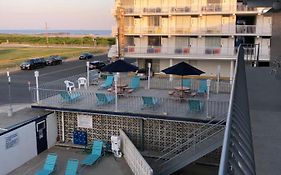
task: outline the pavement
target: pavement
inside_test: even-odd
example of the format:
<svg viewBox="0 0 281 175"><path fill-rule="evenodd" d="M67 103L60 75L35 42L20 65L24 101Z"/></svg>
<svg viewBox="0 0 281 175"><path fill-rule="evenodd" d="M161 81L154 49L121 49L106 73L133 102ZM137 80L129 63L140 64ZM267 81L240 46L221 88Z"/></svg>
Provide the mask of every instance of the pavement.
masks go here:
<svg viewBox="0 0 281 175"><path fill-rule="evenodd" d="M55 146L50 149L45 151L15 170L7 175L28 175L35 174L35 172L39 170L43 167L46 157L48 153L56 153L58 157L56 165L56 169L54 174L59 175L64 175L65 171L67 160L72 159L76 159L80 162L88 155L82 149L78 149L66 147L61 147ZM131 170L127 164L124 158L115 159L113 155L108 155L106 154L92 166L83 166L79 165L78 170L78 174L85 175L122 175L131 175L133 174Z"/></svg>
<svg viewBox="0 0 281 175"><path fill-rule="evenodd" d="M264 68L261 67L257 68L248 68L246 69L249 100L250 112L252 131L253 143L255 159L256 173L258 175L263 175L267 174L274 175L280 175L281 171L281 165L280 167L281 157L281 129L280 125L281 121L281 80L275 78L275 76L270 74L271 71L270 68Z"/></svg>
<svg viewBox="0 0 281 175"><path fill-rule="evenodd" d="M84 73L86 70L86 61L103 60L103 61L107 60L107 55L105 54L103 55L99 55L92 59L88 60L78 60L73 61L73 60L65 62L61 65L44 67L45 68L37 69L39 72L39 84L57 80L63 78L78 74ZM30 96L28 81L31 86L35 86L34 70L31 71L27 70L21 71L23 70L15 70L10 73L11 79L11 104L27 103L31 103L31 94ZM7 79L6 74L0 74L0 97L1 95L0 102L0 106L7 104L9 104L9 100L8 89L9 87Z"/></svg>

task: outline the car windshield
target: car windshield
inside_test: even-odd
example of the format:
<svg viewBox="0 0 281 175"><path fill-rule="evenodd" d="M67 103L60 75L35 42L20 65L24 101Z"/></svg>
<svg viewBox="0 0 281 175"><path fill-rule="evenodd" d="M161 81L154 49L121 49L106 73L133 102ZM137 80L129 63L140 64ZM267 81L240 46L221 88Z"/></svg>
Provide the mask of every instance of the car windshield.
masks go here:
<svg viewBox="0 0 281 175"><path fill-rule="evenodd" d="M21 64L30 64L31 61L25 61Z"/></svg>

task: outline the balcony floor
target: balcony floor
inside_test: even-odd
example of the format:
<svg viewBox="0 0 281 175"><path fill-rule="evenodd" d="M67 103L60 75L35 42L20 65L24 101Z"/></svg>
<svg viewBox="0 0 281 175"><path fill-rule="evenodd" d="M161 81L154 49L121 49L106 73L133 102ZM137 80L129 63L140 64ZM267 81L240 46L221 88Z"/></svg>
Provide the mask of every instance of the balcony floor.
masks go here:
<svg viewBox="0 0 281 175"><path fill-rule="evenodd" d="M77 149L66 147L59 147L55 146L50 149L45 151L20 167L8 174L11 175L26 175L35 174L35 172L39 170L43 167L46 157L48 153L56 153L58 157L57 161L55 174L60 175L64 175L65 171L67 160L72 159L78 159L80 163L87 155L82 149ZM131 175L133 174L131 170L124 159L124 158L117 159L115 160L114 156L110 155L104 155L94 166L83 166L79 165L78 174L89 175L109 175L113 174L112 171L116 175Z"/></svg>
<svg viewBox="0 0 281 175"><path fill-rule="evenodd" d="M280 125L281 121L281 92L280 94L281 86L281 80L275 78L275 76L270 74L271 68L261 68L247 68L246 72L247 76L247 82L249 97L250 112L252 129L253 144L254 148L256 170L256 174L259 175L270 174L275 175L280 174L281 170L280 164L281 160L281 129Z"/></svg>
<svg viewBox="0 0 281 175"><path fill-rule="evenodd" d="M189 110L187 98L186 99L182 99L169 95L169 90L153 89L147 90L149 89L139 88L139 89L127 95L118 96L118 112L122 113L131 114L142 114L139 116L148 115L154 118L168 118L172 119L185 120L208 120L207 115L210 117L225 117L228 108L229 94L220 94L210 93L210 98L207 102L206 96L196 96L191 98L201 100L204 105L202 112L192 112ZM102 105L96 105L96 97L95 93L100 92L105 93L110 95L114 95L114 93L109 93L105 90L99 90L97 86L90 86L90 88L86 90L78 90L81 94L81 99L74 102L68 103L64 102L58 92L40 101L39 105L37 104L32 104L33 107L49 109L54 110L72 110L89 111L114 112L115 110L115 101L110 104ZM158 105L153 108L144 108L143 103L142 96L148 96L155 97L159 101L159 105Z"/></svg>

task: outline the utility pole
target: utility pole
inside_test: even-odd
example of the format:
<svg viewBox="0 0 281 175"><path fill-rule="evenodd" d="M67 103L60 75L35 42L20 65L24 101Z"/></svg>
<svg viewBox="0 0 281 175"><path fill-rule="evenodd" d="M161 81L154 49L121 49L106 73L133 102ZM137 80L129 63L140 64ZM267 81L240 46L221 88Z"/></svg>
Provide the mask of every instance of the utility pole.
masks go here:
<svg viewBox="0 0 281 175"><path fill-rule="evenodd" d="M124 10L121 6L120 4L117 8L117 28L118 26L117 31L117 43L118 59L120 59L125 54L123 54L125 42L124 33L124 14L125 14Z"/></svg>
<svg viewBox="0 0 281 175"><path fill-rule="evenodd" d="M46 21L45 23L45 27L46 37L46 42L48 48L49 45L48 32L48 26Z"/></svg>

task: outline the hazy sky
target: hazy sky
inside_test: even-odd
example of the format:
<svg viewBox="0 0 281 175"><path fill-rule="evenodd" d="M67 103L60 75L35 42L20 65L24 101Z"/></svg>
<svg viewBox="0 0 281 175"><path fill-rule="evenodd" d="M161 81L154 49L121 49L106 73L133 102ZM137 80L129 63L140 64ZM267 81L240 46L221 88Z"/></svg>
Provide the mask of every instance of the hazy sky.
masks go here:
<svg viewBox="0 0 281 175"><path fill-rule="evenodd" d="M114 24L114 19L111 13L111 10L114 4L114 0L0 0L0 29L43 29L45 25L45 22L47 22L49 29L111 29Z"/></svg>

